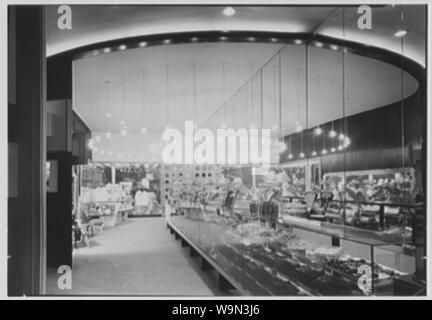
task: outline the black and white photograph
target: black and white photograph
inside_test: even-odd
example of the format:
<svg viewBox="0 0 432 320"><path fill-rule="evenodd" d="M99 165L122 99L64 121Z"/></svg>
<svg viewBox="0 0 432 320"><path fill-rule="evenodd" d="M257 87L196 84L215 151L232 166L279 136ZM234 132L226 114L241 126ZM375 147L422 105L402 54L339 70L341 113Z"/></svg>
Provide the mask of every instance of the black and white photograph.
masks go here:
<svg viewBox="0 0 432 320"><path fill-rule="evenodd" d="M355 2L170 2L73 1L69 4L46 0L2 4L3 79L0 96L8 102L1 115L2 145L1 271L4 281L0 290L6 299L37 298L58 299L106 297L230 300L231 304L204 308L173 307L169 312L173 316L245 315L259 319L260 302L236 306L235 299L429 299L430 291L430 182L430 80L429 75L430 7L427 1Z"/></svg>

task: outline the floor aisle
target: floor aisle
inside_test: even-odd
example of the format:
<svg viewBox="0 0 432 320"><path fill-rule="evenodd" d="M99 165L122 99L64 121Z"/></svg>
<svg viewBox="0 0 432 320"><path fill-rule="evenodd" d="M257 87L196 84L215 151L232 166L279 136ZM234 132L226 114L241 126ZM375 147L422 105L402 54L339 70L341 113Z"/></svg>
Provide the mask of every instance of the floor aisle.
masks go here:
<svg viewBox="0 0 432 320"><path fill-rule="evenodd" d="M217 282L211 274L202 272L197 261L189 257L189 251L181 247L180 242L175 240L166 227L166 223L163 218L137 218L130 219L115 227L108 229L91 239L91 248L80 248L74 251L74 263L72 273L72 290L61 290L57 288L57 277L56 270L49 270L47 277L47 294L78 295L106 294L111 295L207 295L221 295L217 288Z"/></svg>

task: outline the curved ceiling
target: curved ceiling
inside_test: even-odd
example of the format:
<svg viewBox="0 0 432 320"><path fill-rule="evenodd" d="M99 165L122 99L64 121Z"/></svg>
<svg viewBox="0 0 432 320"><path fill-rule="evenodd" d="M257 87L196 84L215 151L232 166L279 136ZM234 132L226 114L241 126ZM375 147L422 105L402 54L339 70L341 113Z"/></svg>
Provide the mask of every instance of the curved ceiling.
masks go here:
<svg viewBox="0 0 432 320"><path fill-rule="evenodd" d="M372 30L358 30L357 25L358 14L357 7L350 7L345 9L345 31L342 30L343 20L343 9L329 6L305 7L293 6L236 6L236 15L229 17L222 14L223 6L112 6L108 5L96 6L78 6L72 6L73 18L73 29L65 31L57 29L57 6L47 6L47 52L48 56L83 46L100 42L137 36L194 31L262 31L294 33L299 32L313 32L332 37L350 40L387 49L401 54L401 39L393 36L396 31L402 29L408 30L408 34L404 38L403 54L424 66L425 62L425 6L419 5L373 7L372 15L373 21ZM401 20L401 10L405 19Z"/></svg>
<svg viewBox="0 0 432 320"><path fill-rule="evenodd" d="M305 45L284 45L273 43L230 43L218 42L153 46L116 52L73 61L74 85L73 107L92 129L103 140L97 143L103 153L95 153L95 160L111 161L124 160L124 155L131 154L129 161L141 156L148 161L160 161L156 152L149 152L149 147L160 141L162 131L167 125L182 128L185 120L193 120L198 124L203 124L219 108L226 103L228 109L226 115L234 122L238 119L245 119L243 106L237 102L235 93L249 80L254 72L263 66L263 95L264 124L269 127L278 122L275 109L279 95L276 90L275 75L278 59L269 59L281 50L282 123L284 135L294 132L297 120L310 127L329 121L393 103L401 99L401 78L403 74L405 85L402 96L406 97L417 91L418 83L411 75L388 63L352 54L346 55L345 110L342 110L342 52L312 46L309 51L309 113L305 112L306 81L305 76ZM128 136L121 136L122 120L127 127ZM144 137L140 132L142 125L149 130ZM113 134L110 140L104 139L106 132Z"/></svg>

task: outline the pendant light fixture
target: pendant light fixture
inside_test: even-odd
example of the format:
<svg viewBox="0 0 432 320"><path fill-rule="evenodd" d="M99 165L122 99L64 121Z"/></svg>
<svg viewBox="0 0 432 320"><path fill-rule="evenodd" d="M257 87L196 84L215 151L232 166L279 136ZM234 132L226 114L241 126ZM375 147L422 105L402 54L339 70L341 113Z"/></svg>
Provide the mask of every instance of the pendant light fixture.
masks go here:
<svg viewBox="0 0 432 320"><path fill-rule="evenodd" d="M263 128L263 122L264 118L263 109L263 70L261 67L260 72L260 128L258 129L262 130Z"/></svg>
<svg viewBox="0 0 432 320"><path fill-rule="evenodd" d="M330 132L329 130L329 137L333 139L337 134L335 130L334 129L334 123L332 120L332 128Z"/></svg>
<svg viewBox="0 0 432 320"><path fill-rule="evenodd" d="M170 103L170 85L169 81L170 71L170 67L168 66L166 66L166 128L169 128L170 112L169 113Z"/></svg>
<svg viewBox="0 0 432 320"><path fill-rule="evenodd" d="M346 82L346 55L347 51L345 45L345 36L346 38L345 29L346 23L345 19L346 17L345 15L346 11L344 6L342 9L342 27L343 37L342 66L342 115L343 123L346 124L346 106L345 102L346 98L346 92L345 88ZM343 152L343 162L345 170L343 172L343 199L346 200L347 198L347 193L346 186L347 188L346 159L346 154L347 153ZM346 211L344 207L341 214L344 227L346 224ZM342 135L347 133L346 126L342 126L340 131ZM339 152L343 150L342 142L341 140L338 148ZM372 269L376 267L372 265Z"/></svg>
<svg viewBox="0 0 432 320"><path fill-rule="evenodd" d="M274 124L274 119L276 116L276 65L273 65L273 117L272 121L273 123L271 129L273 132L277 132L278 128L277 124L275 122Z"/></svg>
<svg viewBox="0 0 432 320"><path fill-rule="evenodd" d="M196 64L194 63L193 62L192 67L193 75L192 73L193 79L192 78L193 86L193 113L192 117L195 122L196 118L197 100L197 93L196 76Z"/></svg>
<svg viewBox="0 0 432 320"><path fill-rule="evenodd" d="M142 108L142 121L141 132L142 134L146 134L147 133L147 129L145 126L145 115L146 117L145 108L145 72L146 71L142 70Z"/></svg>
<svg viewBox="0 0 432 320"><path fill-rule="evenodd" d="M305 113L305 119L306 129L310 128L309 127L309 43L306 43L305 48L305 84L306 88L305 93L305 104L306 108ZM303 146L303 135L304 131L301 131L302 138L301 139L301 147L302 153L301 151L302 158L304 157ZM312 151L315 152L315 150ZM314 145L313 148L314 150Z"/></svg>
<svg viewBox="0 0 432 320"><path fill-rule="evenodd" d="M400 61L401 66L400 69L400 91L401 115L400 113L401 119L401 156L402 170L403 180L406 176L405 161L405 118L404 120L405 115L404 108L405 110L404 99L405 80L404 65L405 60L404 57L405 49L404 45L405 43L405 39L404 37L407 33L406 29L396 32L399 33L401 50ZM405 21L405 14L403 6L400 6L400 14L402 27L404 27ZM407 184L403 184L403 200L405 204L406 199L407 191L406 193ZM404 227L406 223L406 219L404 219Z"/></svg>
<svg viewBox="0 0 432 320"><path fill-rule="evenodd" d="M320 74L318 73L316 77L316 103L317 107L319 105L320 97L319 84L320 86ZM315 128L314 133L316 135L321 135L322 133L322 128L319 126Z"/></svg>
<svg viewBox="0 0 432 320"><path fill-rule="evenodd" d="M313 150L311 154L311 156L315 157L317 154L317 152L315 150L315 137L316 136L312 135L312 144L313 148L312 148Z"/></svg>
<svg viewBox="0 0 432 320"><path fill-rule="evenodd" d="M336 152L335 143L335 139L334 139L337 134L335 130L334 129L334 121L332 121L332 129L329 134L329 136L331 139L331 144L332 146L330 150L332 153Z"/></svg>
<svg viewBox="0 0 432 320"><path fill-rule="evenodd" d="M251 91L250 89L251 96L251 100L250 98L251 103L250 112L250 128L253 129L255 128L254 119L255 114L254 109L255 109L254 100L254 71L255 67L254 64L252 64L250 65L251 69L251 76L250 83Z"/></svg>
<svg viewBox="0 0 432 320"><path fill-rule="evenodd" d="M336 137L337 135L336 131L334 129L334 122L332 119L331 126L331 130L329 132L329 137L332 139ZM334 91L335 93L334 86L335 82L333 79L331 82L331 91L333 97L334 95ZM332 141L332 146L334 146L334 144Z"/></svg>
<svg viewBox="0 0 432 320"><path fill-rule="evenodd" d="M300 107L300 75L301 69L298 68L296 71L297 71L297 118L300 119L301 108ZM299 132L303 130L303 128L299 120L297 120L296 123L296 132Z"/></svg>
<svg viewBox="0 0 432 320"><path fill-rule="evenodd" d="M222 87L222 105L223 111L222 109L221 116L224 118L220 120L222 123L219 122L218 126L219 125L222 127L226 127L226 125L225 120L227 119L226 100L226 95L225 91L226 87L226 83L225 67L226 63L222 61L221 65Z"/></svg>
<svg viewBox="0 0 432 320"><path fill-rule="evenodd" d="M292 137L290 134L288 137L288 149L289 153L288 154L288 158L289 160L293 159L293 155L291 150L292 146Z"/></svg>
<svg viewBox="0 0 432 320"><path fill-rule="evenodd" d="M323 141L323 148L321 152L322 155L326 155L327 154L326 143L326 136L324 135L322 135Z"/></svg>
<svg viewBox="0 0 432 320"><path fill-rule="evenodd" d="M125 94L125 78L126 77L122 76L122 119L121 124L122 128L121 128L120 132L122 136L126 136L127 134L127 128L125 120L126 115Z"/></svg>
<svg viewBox="0 0 432 320"><path fill-rule="evenodd" d="M110 83L107 79L107 81L105 81L106 85L106 95L107 93L106 100L107 110L110 110ZM107 127L110 128L110 120L111 114L109 113L106 114L107 120ZM109 131L107 131L105 135L107 139L110 139L111 137L111 132Z"/></svg>
<svg viewBox="0 0 432 320"><path fill-rule="evenodd" d="M282 61L281 50L278 55L279 74L279 113L278 117L279 123L279 137L283 136L282 135Z"/></svg>
<svg viewBox="0 0 432 320"><path fill-rule="evenodd" d="M351 143L351 141L348 135L348 122L346 118L346 89L345 91L346 83L346 54L347 52L346 47L343 51L343 84L343 116L344 122L343 130L341 131L345 132L339 135L339 139L341 142L342 149L344 149L348 147ZM346 25L345 18L345 7L343 10L343 32L344 42L345 40L345 23Z"/></svg>
<svg viewBox="0 0 432 320"><path fill-rule="evenodd" d="M97 109L96 113L99 120L101 118L100 115L100 109L99 92L99 87L97 87L96 90L96 99ZM100 135L96 135L95 137L95 141L100 143L101 139Z"/></svg>

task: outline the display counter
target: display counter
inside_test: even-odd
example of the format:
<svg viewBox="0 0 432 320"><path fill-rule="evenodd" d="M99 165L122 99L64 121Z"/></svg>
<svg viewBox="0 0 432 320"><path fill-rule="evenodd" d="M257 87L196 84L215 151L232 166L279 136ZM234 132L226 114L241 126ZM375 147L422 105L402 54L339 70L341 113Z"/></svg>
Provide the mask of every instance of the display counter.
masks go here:
<svg viewBox="0 0 432 320"><path fill-rule="evenodd" d="M197 208L183 211L183 214L171 217L169 223L180 232L187 240L202 251L225 274L234 281L237 288L242 294L264 296L268 295L287 296L317 295L328 296L362 296L366 294L393 296L395 279L410 275L383 265L374 260L376 247L385 250L386 243L378 240L365 240L361 237L344 236L340 233L331 233L324 229L320 229L318 224L314 227L302 226L312 232L318 232L327 237L328 242L318 245L309 242L297 234L289 224L278 222L274 229L270 229L256 218L244 219L242 213L234 210L232 214L222 213L212 205L207 205L205 210ZM371 255L368 259L357 257L345 249L343 244L334 245L333 236L337 236L347 241L358 242L368 247ZM359 288L358 282L361 275L358 271L360 266L371 267L371 291L366 293Z"/></svg>

